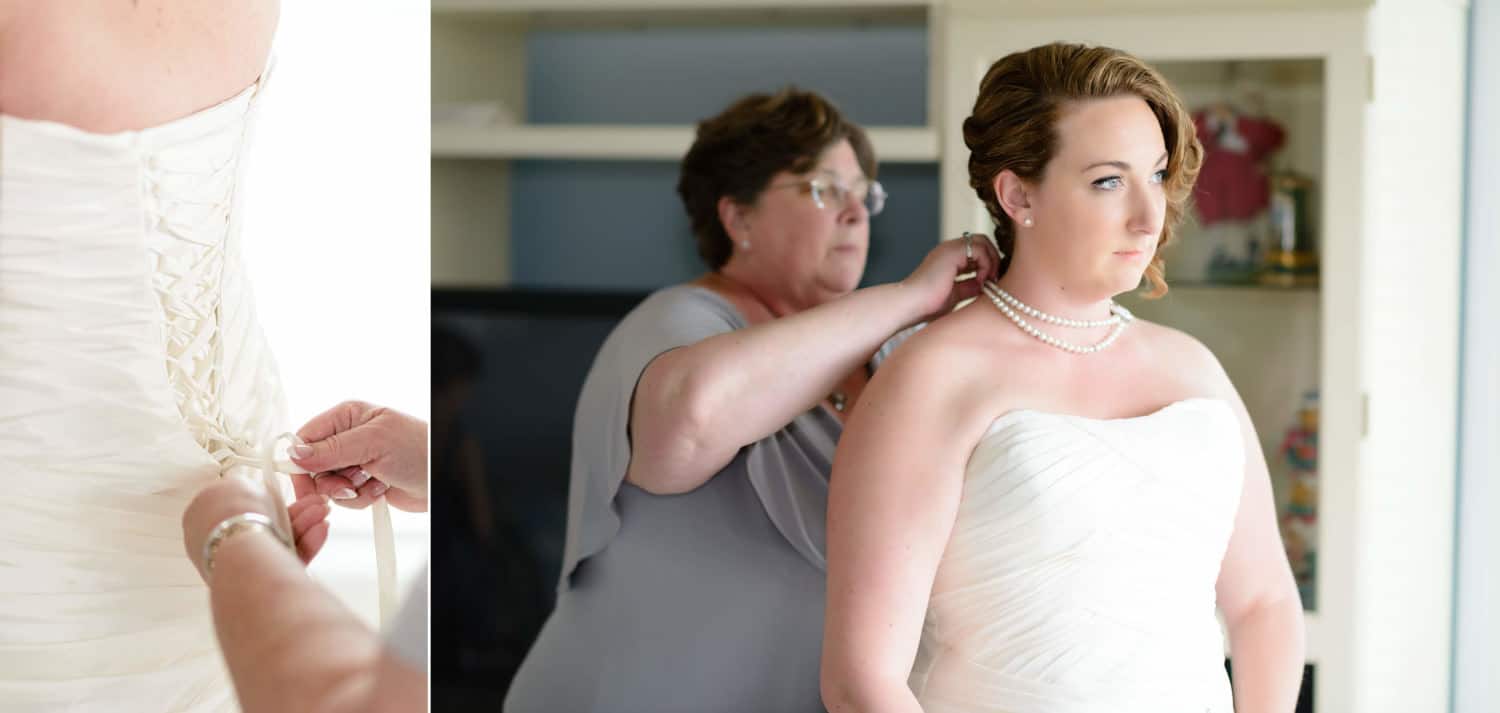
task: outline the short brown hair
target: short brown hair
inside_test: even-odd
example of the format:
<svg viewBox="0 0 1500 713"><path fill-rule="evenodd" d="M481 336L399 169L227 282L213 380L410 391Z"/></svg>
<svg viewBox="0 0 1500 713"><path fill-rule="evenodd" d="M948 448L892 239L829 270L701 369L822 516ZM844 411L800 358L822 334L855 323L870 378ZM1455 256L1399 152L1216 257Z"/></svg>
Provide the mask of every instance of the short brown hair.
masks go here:
<svg viewBox="0 0 1500 713"><path fill-rule="evenodd" d="M1038 181L1059 147L1056 126L1067 101L1135 95L1146 102L1161 125L1168 156L1164 187L1167 200L1166 218L1156 253L1145 274L1152 285L1151 298L1167 293L1161 249L1173 241L1202 162L1203 153L1189 112L1162 76L1145 62L1121 50L1077 44L1053 43L1008 55L993 64L983 78L972 115L963 122L963 138L971 153L969 161L970 183L995 221L996 240L1007 256L1001 263L1001 274L1008 267L1015 240L1014 225L1002 208L993 190L993 178L1006 169L1027 180Z"/></svg>
<svg viewBox="0 0 1500 713"><path fill-rule="evenodd" d="M732 242L719 219L717 203L724 195L744 205L752 204L777 172L803 173L813 168L822 152L842 140L848 140L865 175L873 181L877 167L874 152L863 129L844 117L829 100L813 92L787 87L773 94L751 94L736 101L719 114L698 123L695 140L682 161L677 189L689 217L699 253L711 270L719 270L732 255Z"/></svg>

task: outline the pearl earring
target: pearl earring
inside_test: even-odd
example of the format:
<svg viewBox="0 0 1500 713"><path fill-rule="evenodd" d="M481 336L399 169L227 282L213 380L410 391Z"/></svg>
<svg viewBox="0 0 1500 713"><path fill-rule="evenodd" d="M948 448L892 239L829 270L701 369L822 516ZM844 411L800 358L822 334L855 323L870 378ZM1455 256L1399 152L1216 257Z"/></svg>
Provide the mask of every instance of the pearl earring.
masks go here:
<svg viewBox="0 0 1500 713"><path fill-rule="evenodd" d="M1028 217L1023 220L1023 225L1027 227L1031 227L1034 225L1033 218Z"/></svg>
<svg viewBox="0 0 1500 713"><path fill-rule="evenodd" d="M748 251L751 246L750 241L746 240L742 240L740 243L740 247L744 250Z"/></svg>

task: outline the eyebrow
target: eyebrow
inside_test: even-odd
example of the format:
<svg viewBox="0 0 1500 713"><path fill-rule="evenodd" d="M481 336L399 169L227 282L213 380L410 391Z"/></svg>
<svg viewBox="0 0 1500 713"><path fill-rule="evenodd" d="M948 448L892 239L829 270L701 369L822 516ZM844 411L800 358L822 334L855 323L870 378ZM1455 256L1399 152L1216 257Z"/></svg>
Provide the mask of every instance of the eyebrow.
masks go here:
<svg viewBox="0 0 1500 713"><path fill-rule="evenodd" d="M1131 168L1129 163L1122 161L1105 161L1092 164L1082 170L1086 172L1095 168L1103 166L1109 166L1128 171ZM1164 152L1153 165L1160 164L1163 160L1167 159L1169 154Z"/></svg>

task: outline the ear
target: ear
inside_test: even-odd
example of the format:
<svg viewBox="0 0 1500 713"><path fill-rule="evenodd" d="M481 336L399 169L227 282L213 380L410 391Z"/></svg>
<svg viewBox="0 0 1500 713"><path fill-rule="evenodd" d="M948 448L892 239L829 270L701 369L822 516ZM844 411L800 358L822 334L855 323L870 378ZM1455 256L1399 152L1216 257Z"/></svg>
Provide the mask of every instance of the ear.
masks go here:
<svg viewBox="0 0 1500 713"><path fill-rule="evenodd" d="M1002 208L1013 221L1019 224L1032 208L1030 201L1031 186L1023 179L1007 168L993 179L992 188Z"/></svg>
<svg viewBox="0 0 1500 713"><path fill-rule="evenodd" d="M727 235L736 244L748 239L750 230L749 226L750 208L739 203L729 196L721 196L716 205L718 217Z"/></svg>

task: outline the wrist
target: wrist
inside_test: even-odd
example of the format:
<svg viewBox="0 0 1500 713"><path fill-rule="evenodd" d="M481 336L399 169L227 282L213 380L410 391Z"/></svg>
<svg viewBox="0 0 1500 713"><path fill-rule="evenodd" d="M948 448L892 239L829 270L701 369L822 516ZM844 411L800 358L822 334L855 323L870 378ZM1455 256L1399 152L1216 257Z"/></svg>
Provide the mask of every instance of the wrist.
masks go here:
<svg viewBox="0 0 1500 713"><path fill-rule="evenodd" d="M257 532L279 543L290 551L295 552L295 548L285 535L279 532L270 518L258 512L245 512L225 518L218 523L210 531L204 542L199 559L199 568L206 581L212 582L213 571L227 549L233 549L230 545L235 542L243 542L253 539Z"/></svg>
<svg viewBox="0 0 1500 713"><path fill-rule="evenodd" d="M899 302L899 308L892 313L901 315L900 324L895 331L899 331L928 320L935 311L941 307L941 301L935 306L927 290L913 279L914 276L910 276L890 285L895 288L896 298Z"/></svg>

